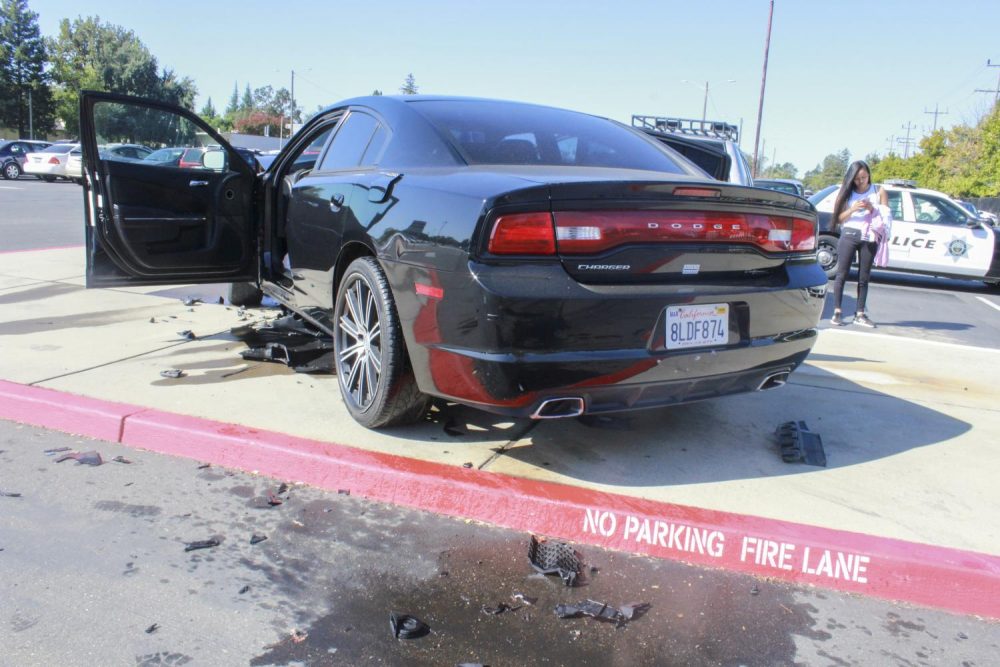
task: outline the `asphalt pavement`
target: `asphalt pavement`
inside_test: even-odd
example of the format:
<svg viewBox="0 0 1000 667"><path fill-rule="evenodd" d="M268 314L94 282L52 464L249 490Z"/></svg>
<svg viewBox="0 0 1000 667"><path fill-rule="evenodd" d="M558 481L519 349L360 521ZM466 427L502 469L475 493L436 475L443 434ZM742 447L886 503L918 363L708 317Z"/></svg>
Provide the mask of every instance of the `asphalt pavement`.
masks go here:
<svg viewBox="0 0 1000 667"><path fill-rule="evenodd" d="M0 664L13 666L172 665L460 665L687 665L990 665L1000 651L1000 627L995 622L587 546L572 548L582 562L578 585L568 588L558 576L538 574L529 561L530 534L366 500L353 495L0 420L0 516ZM588 600L609 604L608 616L631 604L638 609L632 618L600 621L585 615L560 619L558 605L580 605ZM429 628L423 637L397 640L390 627L390 613L414 616ZM75 452L99 454L104 464L97 467L62 458Z"/></svg>

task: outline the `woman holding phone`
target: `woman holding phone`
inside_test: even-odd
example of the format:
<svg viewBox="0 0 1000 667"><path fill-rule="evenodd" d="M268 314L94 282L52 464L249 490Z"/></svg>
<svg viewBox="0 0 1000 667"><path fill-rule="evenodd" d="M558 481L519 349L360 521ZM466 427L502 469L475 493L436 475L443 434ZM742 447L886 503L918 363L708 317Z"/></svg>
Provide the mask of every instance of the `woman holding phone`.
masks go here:
<svg viewBox="0 0 1000 667"><path fill-rule="evenodd" d="M869 279L877 248L876 238L871 226L872 213L878 205L888 206L887 193L871 183L871 170L867 163L859 160L852 163L848 168L836 199L833 211L833 228L841 230L838 245L838 259L834 287L834 312L830 323L835 326L843 325L841 305L845 282L856 254L858 258L857 304L853 324L870 328L877 326L865 314Z"/></svg>

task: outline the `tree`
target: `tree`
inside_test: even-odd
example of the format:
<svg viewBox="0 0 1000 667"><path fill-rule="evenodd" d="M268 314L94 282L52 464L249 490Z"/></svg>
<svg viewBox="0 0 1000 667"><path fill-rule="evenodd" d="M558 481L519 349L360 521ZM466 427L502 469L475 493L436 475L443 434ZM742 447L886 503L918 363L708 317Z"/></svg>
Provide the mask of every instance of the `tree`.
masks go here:
<svg viewBox="0 0 1000 667"><path fill-rule="evenodd" d="M842 181L850 162L850 153L846 148L838 153L826 156L821 164L814 169L807 172L803 178L804 187L811 190L817 191L831 184L838 184Z"/></svg>
<svg viewBox="0 0 1000 667"><path fill-rule="evenodd" d="M227 115L235 113L239 110L239 101L238 84L234 82L233 92L230 98L229 103L226 108L224 112Z"/></svg>
<svg viewBox="0 0 1000 667"><path fill-rule="evenodd" d="M793 179L797 178L797 168L790 162L779 164L768 165L761 175L762 178L778 178Z"/></svg>
<svg viewBox="0 0 1000 667"><path fill-rule="evenodd" d="M374 96L382 96L383 94L381 90L379 89L375 89L372 93L371 95Z"/></svg>
<svg viewBox="0 0 1000 667"><path fill-rule="evenodd" d="M211 96L209 97L199 113L200 116L205 117L217 117L217 112L212 102Z"/></svg>
<svg viewBox="0 0 1000 667"><path fill-rule="evenodd" d="M172 70L160 70L156 59L132 31L119 26L100 22L99 17L77 18L72 23L67 19L61 20L59 35L48 42L52 57L52 72L56 87L55 94L57 115L62 119L71 134L78 134L78 99L81 90L90 89L147 97L193 109L196 91L193 81L188 77L179 78Z"/></svg>
<svg viewBox="0 0 1000 667"><path fill-rule="evenodd" d="M247 83L243 94L240 101L239 110L243 112L248 112L253 110L254 106L254 98L249 83Z"/></svg>
<svg viewBox="0 0 1000 667"><path fill-rule="evenodd" d="M400 89L400 92L405 95L414 95L418 94L418 87L415 82L415 78L411 72L407 76L403 85Z"/></svg>
<svg viewBox="0 0 1000 667"><path fill-rule="evenodd" d="M32 131L45 134L54 127L54 107L49 86L49 77L45 69L48 58L44 40L41 36L37 22L38 14L29 10L26 0L2 0L0 7L0 124L16 128L19 136L25 137Z"/></svg>

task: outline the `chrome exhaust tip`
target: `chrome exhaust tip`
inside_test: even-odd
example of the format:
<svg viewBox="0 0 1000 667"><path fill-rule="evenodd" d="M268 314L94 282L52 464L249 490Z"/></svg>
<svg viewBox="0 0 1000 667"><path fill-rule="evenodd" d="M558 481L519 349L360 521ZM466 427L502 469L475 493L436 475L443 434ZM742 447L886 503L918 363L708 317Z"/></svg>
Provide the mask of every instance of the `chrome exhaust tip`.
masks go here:
<svg viewBox="0 0 1000 667"><path fill-rule="evenodd" d="M554 398L543 401L531 416L532 419L554 419L580 416L584 413L585 403L583 399L579 397L566 397L564 398Z"/></svg>
<svg viewBox="0 0 1000 667"><path fill-rule="evenodd" d="M764 379L757 388L757 391L761 391L773 389L783 386L787 383L790 373L789 371L780 371L782 372L773 373L764 378Z"/></svg>

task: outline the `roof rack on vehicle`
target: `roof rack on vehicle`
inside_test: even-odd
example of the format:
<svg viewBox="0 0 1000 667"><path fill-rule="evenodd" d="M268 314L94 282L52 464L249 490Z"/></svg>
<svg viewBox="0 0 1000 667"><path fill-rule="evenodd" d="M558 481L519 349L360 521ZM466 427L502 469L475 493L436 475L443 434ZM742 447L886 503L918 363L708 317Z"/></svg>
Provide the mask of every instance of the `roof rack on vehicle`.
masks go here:
<svg viewBox="0 0 1000 667"><path fill-rule="evenodd" d="M643 129L671 133L717 137L738 142L739 130L737 126L720 121L653 116L647 115L632 115L632 126Z"/></svg>
<svg viewBox="0 0 1000 667"><path fill-rule="evenodd" d="M917 181L910 179L887 179L883 182L888 185L892 185L900 187L914 188L918 187Z"/></svg>

